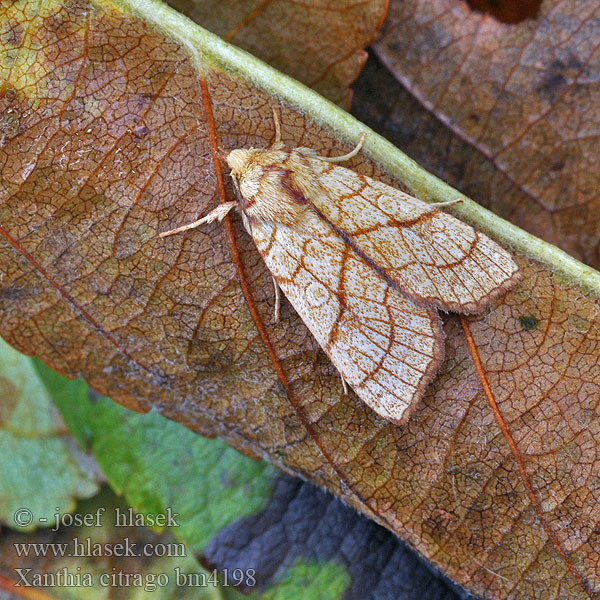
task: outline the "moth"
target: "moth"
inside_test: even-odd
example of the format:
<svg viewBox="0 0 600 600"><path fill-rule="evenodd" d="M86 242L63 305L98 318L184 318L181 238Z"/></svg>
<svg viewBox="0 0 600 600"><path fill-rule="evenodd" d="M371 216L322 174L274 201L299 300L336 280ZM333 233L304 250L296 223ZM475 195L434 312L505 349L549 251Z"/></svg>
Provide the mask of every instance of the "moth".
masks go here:
<svg viewBox="0 0 600 600"><path fill-rule="evenodd" d="M364 402L384 418L396 424L404 423L414 410L440 366L444 355L444 335L438 310L466 313L480 313L519 280L519 270L510 253L486 236L440 209L458 200L433 205L417 199L393 187L335 164L353 158L361 149L365 135L350 154L324 158L308 147L286 149L281 141L280 125L275 113L275 142L267 149L253 148L232 150L226 157L238 198L222 204L197 221L159 235L169 235L222 219L230 210L239 207L246 228L273 277L276 291L276 311L278 315L280 288L342 376Z"/></svg>

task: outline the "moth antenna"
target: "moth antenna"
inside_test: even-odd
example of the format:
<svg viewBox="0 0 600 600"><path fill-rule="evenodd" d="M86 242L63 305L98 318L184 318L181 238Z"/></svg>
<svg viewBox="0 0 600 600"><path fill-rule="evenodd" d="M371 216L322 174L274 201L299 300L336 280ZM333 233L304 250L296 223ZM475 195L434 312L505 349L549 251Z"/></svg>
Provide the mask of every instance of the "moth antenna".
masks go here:
<svg viewBox="0 0 600 600"><path fill-rule="evenodd" d="M437 203L431 203L436 207L448 207L461 203L464 199L461 197L458 198L450 201L441 202Z"/></svg>
<svg viewBox="0 0 600 600"><path fill-rule="evenodd" d="M350 152L344 155L333 157L317 157L321 160L332 163L347 161L355 156L359 153L363 146L366 138L366 132L363 132L359 141L355 148Z"/></svg>
<svg viewBox="0 0 600 600"><path fill-rule="evenodd" d="M281 140L281 126L279 116L277 109L272 108L275 131L275 140L271 147L273 149L279 149L283 147Z"/></svg>
<svg viewBox="0 0 600 600"><path fill-rule="evenodd" d="M220 156L225 160L229 153L229 152L220 146L217 146L217 151Z"/></svg>

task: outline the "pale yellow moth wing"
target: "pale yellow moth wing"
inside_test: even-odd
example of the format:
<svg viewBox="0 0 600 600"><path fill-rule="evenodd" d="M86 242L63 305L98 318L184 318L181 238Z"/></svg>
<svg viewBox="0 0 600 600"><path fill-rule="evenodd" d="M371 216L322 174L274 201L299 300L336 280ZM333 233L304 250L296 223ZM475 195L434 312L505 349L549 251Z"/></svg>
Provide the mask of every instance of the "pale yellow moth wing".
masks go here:
<svg viewBox="0 0 600 600"><path fill-rule="evenodd" d="M480 232L443 211L383 183L350 170L315 158L309 158L309 163L314 170L325 193L313 195L308 199L345 241L375 269L381 274L396 283L404 294L418 304L464 313L478 312L503 294L519 280L518 268L509 252Z"/></svg>
<svg viewBox="0 0 600 600"><path fill-rule="evenodd" d="M266 264L290 302L343 377L361 399L383 417L397 424L406 420L419 401L437 370L443 357L444 336L437 311L416 305L391 286L342 240L320 217L311 212L300 229L258 220L248 221L250 232Z"/></svg>

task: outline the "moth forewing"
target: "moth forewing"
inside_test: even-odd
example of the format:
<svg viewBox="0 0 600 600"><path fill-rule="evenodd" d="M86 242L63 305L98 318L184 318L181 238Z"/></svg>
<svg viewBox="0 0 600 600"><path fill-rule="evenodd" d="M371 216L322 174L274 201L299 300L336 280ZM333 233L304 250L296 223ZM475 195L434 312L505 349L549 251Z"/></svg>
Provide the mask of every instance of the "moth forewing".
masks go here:
<svg viewBox="0 0 600 600"><path fill-rule="evenodd" d="M274 279L342 376L352 386L358 396L384 418L400 424L413 412L444 358L444 335L436 308L468 313L481 311L519 280L518 267L509 253L486 236L443 211L383 183L331 163L356 155L364 139L350 154L335 158L319 157L308 148L284 149L278 138L270 149L237 149L226 157L237 188L244 223ZM222 218L233 205L227 202L193 225Z"/></svg>
<svg viewBox="0 0 600 600"><path fill-rule="evenodd" d="M302 230L258 221L251 222L251 234L266 264L290 302L343 377L363 400L383 417L399 424L416 404L413 400L420 398L439 367L443 356L443 334L437 311L413 303L392 287L368 265L316 214L304 221Z"/></svg>

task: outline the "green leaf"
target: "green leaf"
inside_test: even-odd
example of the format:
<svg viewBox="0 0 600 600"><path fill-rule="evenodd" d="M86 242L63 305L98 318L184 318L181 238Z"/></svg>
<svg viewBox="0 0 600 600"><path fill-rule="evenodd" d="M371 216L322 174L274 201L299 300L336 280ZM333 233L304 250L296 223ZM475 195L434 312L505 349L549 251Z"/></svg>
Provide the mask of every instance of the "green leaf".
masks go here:
<svg viewBox="0 0 600 600"><path fill-rule="evenodd" d="M73 509L76 498L87 498L98 490L97 477L92 465L86 463L78 450L69 443L69 437L47 391L28 357L22 355L0 339L0 418L2 425L0 432L0 519L12 527L30 529L36 526L53 526L56 514L60 515Z"/></svg>
<svg viewBox="0 0 600 600"><path fill-rule="evenodd" d="M297 600L299 590L303 591L302 598L308 600L335 600L342 597L343 593L351 583L350 575L344 567L333 562L319 563L309 563L297 561L289 570L285 577L279 582L274 583L273 587L262 596L262 600Z"/></svg>

